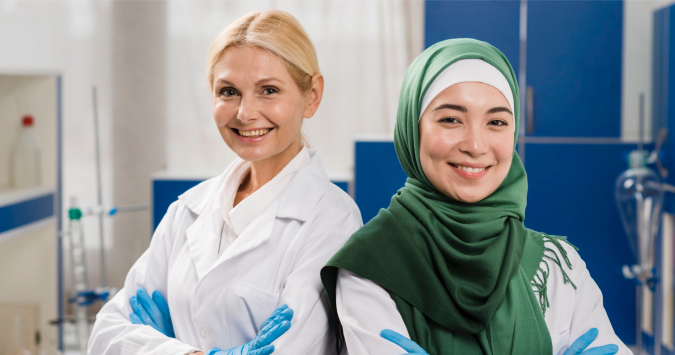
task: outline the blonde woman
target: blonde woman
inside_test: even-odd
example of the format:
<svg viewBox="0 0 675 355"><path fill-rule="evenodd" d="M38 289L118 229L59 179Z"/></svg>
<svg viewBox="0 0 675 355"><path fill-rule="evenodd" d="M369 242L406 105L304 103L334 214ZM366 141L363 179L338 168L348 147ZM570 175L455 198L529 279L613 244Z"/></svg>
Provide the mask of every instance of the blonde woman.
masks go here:
<svg viewBox="0 0 675 355"><path fill-rule="evenodd" d="M210 354L325 354L335 350L335 341L329 328L327 304L318 271L363 223L355 203L328 179L318 154L303 143L301 128L303 120L314 115L322 99L323 84L314 47L299 23L290 14L280 11L247 14L228 26L214 41L208 55L208 79L213 100L213 117L223 140L239 157L219 176L204 182L182 195L172 204L155 233L150 246L130 270L123 288L98 314L89 345L89 354Z"/></svg>

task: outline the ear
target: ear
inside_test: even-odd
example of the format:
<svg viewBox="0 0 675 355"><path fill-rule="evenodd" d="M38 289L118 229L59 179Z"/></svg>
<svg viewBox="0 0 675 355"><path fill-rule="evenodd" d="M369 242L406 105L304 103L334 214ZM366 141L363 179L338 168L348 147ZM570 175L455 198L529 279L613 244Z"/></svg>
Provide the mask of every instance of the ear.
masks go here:
<svg viewBox="0 0 675 355"><path fill-rule="evenodd" d="M323 93L324 85L324 77L320 74L315 74L312 78L312 86L308 94L308 99L303 115L304 118L311 118L316 112L321 102Z"/></svg>

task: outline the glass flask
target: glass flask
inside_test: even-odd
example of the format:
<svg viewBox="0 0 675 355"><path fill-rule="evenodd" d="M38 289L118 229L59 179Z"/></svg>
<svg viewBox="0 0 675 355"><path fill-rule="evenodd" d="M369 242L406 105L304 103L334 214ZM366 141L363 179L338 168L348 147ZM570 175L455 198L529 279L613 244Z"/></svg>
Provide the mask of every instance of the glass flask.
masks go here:
<svg viewBox="0 0 675 355"><path fill-rule="evenodd" d="M651 270L653 263L653 251L654 237L659 228L663 199L663 192L659 176L652 170L643 166L629 168L617 178L615 186L615 196L625 231L635 260L634 273L643 284L651 275Z"/></svg>

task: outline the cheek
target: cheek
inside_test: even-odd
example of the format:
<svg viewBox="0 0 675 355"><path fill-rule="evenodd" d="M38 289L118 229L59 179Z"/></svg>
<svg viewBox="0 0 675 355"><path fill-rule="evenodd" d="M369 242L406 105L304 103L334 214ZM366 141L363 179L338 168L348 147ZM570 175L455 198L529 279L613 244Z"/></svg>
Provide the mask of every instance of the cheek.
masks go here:
<svg viewBox="0 0 675 355"><path fill-rule="evenodd" d="M493 150L495 154L495 157L499 165L499 178L502 179L507 175L510 168L514 152L513 140L507 140L505 141L493 146Z"/></svg>
<svg viewBox="0 0 675 355"><path fill-rule="evenodd" d="M513 139L506 139L499 142L494 147L495 154L499 162L506 163L510 164L514 150L514 143Z"/></svg>
<svg viewBox="0 0 675 355"><path fill-rule="evenodd" d="M214 98L213 111L213 116L217 126L221 129L225 128L226 124L234 117L236 116L236 111L228 104Z"/></svg>
<svg viewBox="0 0 675 355"><path fill-rule="evenodd" d="M279 102L270 103L262 113L268 120L278 127L279 134L284 137L295 136L295 133L299 134L300 128L302 124L303 117L302 116L302 111L297 103L291 102L277 101Z"/></svg>
<svg viewBox="0 0 675 355"><path fill-rule="evenodd" d="M427 153L431 159L436 160L441 160L445 161L451 153L453 148L457 143L457 138L451 132L443 131L437 131L435 132L431 132L427 135L428 139L426 141L426 149Z"/></svg>

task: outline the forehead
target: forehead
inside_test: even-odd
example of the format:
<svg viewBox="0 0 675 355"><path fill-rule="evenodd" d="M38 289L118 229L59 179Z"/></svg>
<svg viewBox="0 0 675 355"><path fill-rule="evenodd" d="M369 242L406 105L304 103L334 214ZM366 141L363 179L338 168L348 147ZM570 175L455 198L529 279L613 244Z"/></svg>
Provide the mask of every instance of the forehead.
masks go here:
<svg viewBox="0 0 675 355"><path fill-rule="evenodd" d="M225 50L214 67L214 82L221 78L230 81L252 80L255 81L272 77L281 80L292 80L284 61L276 55L262 48L249 46L232 47Z"/></svg>
<svg viewBox="0 0 675 355"><path fill-rule="evenodd" d="M487 109L498 106L503 106L513 110L508 101L501 91L491 85L479 82L462 82L451 86L445 89L434 98L429 106L433 108L439 104L451 103L458 104L460 101L473 106L479 107L486 106L491 106Z"/></svg>

